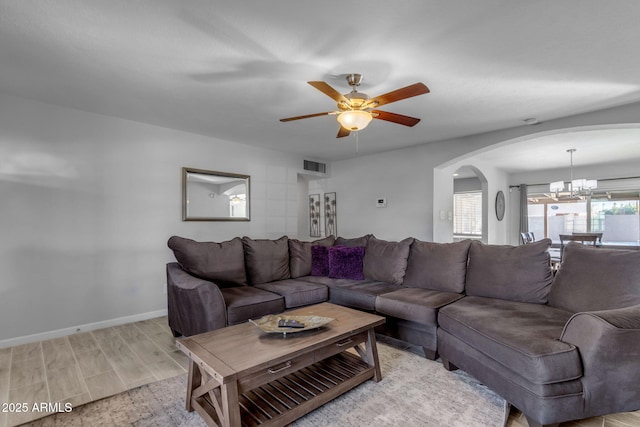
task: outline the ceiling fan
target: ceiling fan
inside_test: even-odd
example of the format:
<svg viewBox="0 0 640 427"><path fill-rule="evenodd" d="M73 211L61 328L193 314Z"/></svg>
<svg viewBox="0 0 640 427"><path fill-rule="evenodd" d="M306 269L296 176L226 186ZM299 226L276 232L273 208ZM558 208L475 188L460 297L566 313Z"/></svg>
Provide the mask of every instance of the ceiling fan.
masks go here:
<svg viewBox="0 0 640 427"><path fill-rule="evenodd" d="M411 127L416 125L421 119L403 115L375 109L380 106L416 96L429 93L428 87L422 83L416 83L373 98L364 93L358 92L357 88L364 77L360 74L348 74L346 78L348 83L352 88L351 92L343 95L324 81L313 81L307 82L312 86L336 101L338 110L280 119L280 121L285 122L328 115L337 115L337 120L341 125L336 138L348 136L350 132L364 129L373 118L383 120Z"/></svg>

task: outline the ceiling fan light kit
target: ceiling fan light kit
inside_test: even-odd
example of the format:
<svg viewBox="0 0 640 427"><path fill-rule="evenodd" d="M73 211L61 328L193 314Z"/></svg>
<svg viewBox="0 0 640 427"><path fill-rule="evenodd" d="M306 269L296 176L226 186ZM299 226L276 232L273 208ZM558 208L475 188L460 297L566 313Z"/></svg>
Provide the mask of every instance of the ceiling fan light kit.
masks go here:
<svg viewBox="0 0 640 427"><path fill-rule="evenodd" d="M429 93L427 86L422 83L418 83L372 98L366 94L356 91L362 80L362 75L354 73L346 76L347 83L352 87L352 91L346 94L342 94L325 82L321 81L308 81L309 84L337 102L337 111L310 114L280 119L280 121L284 122L328 115L337 115L337 121L341 124L336 138L348 136L353 131L359 131L367 127L374 118L410 127L415 126L421 119L399 114L373 109L383 105L420 95Z"/></svg>
<svg viewBox="0 0 640 427"><path fill-rule="evenodd" d="M353 131L358 131L366 128L373 118L371 113L366 111L356 110L351 110L340 113L337 117L338 122L340 123L342 127L348 130Z"/></svg>

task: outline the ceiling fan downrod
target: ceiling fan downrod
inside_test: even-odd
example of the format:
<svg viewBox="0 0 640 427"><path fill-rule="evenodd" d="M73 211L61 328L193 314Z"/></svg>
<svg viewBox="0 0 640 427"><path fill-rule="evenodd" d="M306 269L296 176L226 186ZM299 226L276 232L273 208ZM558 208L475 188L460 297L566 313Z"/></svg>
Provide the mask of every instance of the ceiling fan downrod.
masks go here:
<svg viewBox="0 0 640 427"><path fill-rule="evenodd" d="M363 77L361 74L354 73L346 75L346 79L348 83L352 88L352 92L357 92L357 86L359 86L361 82Z"/></svg>

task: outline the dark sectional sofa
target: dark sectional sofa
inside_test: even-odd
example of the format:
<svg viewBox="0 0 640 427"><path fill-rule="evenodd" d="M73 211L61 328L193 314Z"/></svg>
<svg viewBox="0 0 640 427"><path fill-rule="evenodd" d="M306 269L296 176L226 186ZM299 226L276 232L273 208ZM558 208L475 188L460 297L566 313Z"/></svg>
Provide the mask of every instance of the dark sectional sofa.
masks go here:
<svg viewBox="0 0 640 427"><path fill-rule="evenodd" d="M255 240L246 237L220 243L195 241L175 236L168 241L177 261L167 265L169 324L176 336L196 334L298 307L325 301L377 313L388 318L381 332L421 347L430 360L440 356L446 369L461 368L480 380L525 414L530 426L549 425L598 415L640 410L640 251L613 251L570 244L565 249L562 266L554 277L548 252L551 243L548 239L522 246L485 245L479 242L434 243L410 239L391 243L369 235L351 239L329 237L309 243L285 237L275 240Z"/></svg>

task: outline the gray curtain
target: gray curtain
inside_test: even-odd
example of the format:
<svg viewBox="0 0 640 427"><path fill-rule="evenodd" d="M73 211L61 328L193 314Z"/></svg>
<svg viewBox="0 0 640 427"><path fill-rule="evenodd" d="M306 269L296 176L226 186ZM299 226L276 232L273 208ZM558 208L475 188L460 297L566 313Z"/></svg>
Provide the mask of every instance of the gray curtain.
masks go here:
<svg viewBox="0 0 640 427"><path fill-rule="evenodd" d="M520 198L520 224L519 229L521 233L525 232L525 233L529 231L528 222L528 193L526 184L519 184Z"/></svg>

